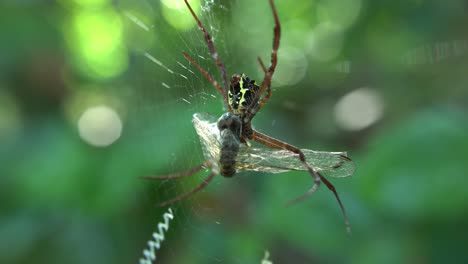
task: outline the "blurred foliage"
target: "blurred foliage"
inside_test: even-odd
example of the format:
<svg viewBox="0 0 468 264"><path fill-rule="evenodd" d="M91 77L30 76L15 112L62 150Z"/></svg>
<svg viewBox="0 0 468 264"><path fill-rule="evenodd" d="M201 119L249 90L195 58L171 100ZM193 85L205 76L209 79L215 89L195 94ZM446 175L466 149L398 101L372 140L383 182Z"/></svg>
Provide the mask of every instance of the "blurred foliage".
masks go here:
<svg viewBox="0 0 468 264"><path fill-rule="evenodd" d="M351 236L346 235L343 221L333 195L324 187L305 202L289 208L283 206L286 201L303 193L311 184L310 176L303 172L293 172L276 175L242 173L232 179L216 178L206 190L174 205L175 220L158 255L158 263L259 263L267 249L273 263L467 263L468 198L466 165L468 144L467 99L468 36L466 31L468 4L461 0L367 1L363 0L297 1L276 0L276 4L283 29L278 67L274 77L272 98L253 122L259 130L301 147L325 150L347 150L357 165L356 175L347 179L332 179L348 212L353 232ZM203 179L199 175L175 182L146 182L138 176L167 173L190 168L203 160L197 137L189 120L194 112L221 114L221 100L212 86L180 53L186 51L219 80L219 75L200 33L182 1L78 0L37 1L6 1L0 4L0 104L0 263L127 263L136 262L165 210L155 204L188 190ZM263 76L255 59L258 54L266 63L270 55L273 21L267 1L192 1L194 9L213 36L217 50L230 75L238 68L252 76ZM384 105L382 118L367 128L356 131L341 131L333 116L334 107L341 97L361 87L368 87L379 95ZM103 105L118 114L119 120L107 120L105 113L97 114L93 124L82 127L81 117L87 108ZM111 127L118 137L107 146L88 145L86 137L106 138Z"/></svg>

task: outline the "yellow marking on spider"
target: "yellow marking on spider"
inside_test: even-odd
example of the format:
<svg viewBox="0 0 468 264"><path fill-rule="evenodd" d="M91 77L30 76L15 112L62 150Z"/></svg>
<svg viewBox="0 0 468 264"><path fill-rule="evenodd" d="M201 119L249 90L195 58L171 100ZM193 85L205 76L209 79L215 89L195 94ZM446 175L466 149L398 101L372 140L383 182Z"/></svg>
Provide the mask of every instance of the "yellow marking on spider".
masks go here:
<svg viewBox="0 0 468 264"><path fill-rule="evenodd" d="M245 98L245 93L250 90L243 87L243 81L246 77L246 76L243 72L239 81L240 89L240 91L242 95L239 101L238 107L239 111L242 106L243 102L244 102L248 101Z"/></svg>
<svg viewBox="0 0 468 264"><path fill-rule="evenodd" d="M241 88L240 91L242 95L240 100L239 103L238 108L240 109L242 107L243 103L244 102L248 101L245 99L245 93L250 90L248 89Z"/></svg>

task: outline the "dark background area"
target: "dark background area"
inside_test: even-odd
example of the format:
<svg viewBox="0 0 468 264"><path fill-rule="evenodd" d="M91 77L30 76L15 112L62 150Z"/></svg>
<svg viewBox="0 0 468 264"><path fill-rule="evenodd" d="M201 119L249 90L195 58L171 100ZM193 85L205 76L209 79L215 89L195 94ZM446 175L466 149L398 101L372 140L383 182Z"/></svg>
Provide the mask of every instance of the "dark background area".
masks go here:
<svg viewBox="0 0 468 264"><path fill-rule="evenodd" d="M467 263L468 197L467 193L468 129L467 109L468 3L464 1L411 0L405 1L296 1L276 0L276 6L283 29L277 70L274 76L272 97L253 122L258 130L303 148L332 151L346 150L358 168L352 178L329 178L335 185L348 212L352 230L352 236L346 234L342 217L333 195L325 187L304 202L291 207L283 206L287 201L305 192L313 182L307 172L291 172L275 175L259 173L242 173L231 179L217 177L204 191L172 206L176 218L171 222L156 263L260 263L266 249L275 263ZM78 0L32 1L1 1L0 9L0 200L0 263L136 263L166 209L155 205L196 186L206 173L176 181L152 182L142 180L140 176L176 172L195 166L203 160L200 144L190 121L194 112L222 113L221 99L209 82L181 54L185 50L220 82L220 76L200 33L182 1L134 1ZM257 55L267 62L270 54L273 23L268 1L193 1L193 7L212 36L219 54L229 74L244 72L261 81L262 72L256 60Z"/></svg>

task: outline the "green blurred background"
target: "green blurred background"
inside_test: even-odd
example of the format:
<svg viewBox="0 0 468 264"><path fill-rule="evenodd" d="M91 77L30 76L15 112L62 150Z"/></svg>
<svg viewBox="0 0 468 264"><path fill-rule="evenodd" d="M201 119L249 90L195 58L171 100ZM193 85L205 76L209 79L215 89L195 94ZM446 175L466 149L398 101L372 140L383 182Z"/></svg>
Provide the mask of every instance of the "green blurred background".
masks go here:
<svg viewBox="0 0 468 264"><path fill-rule="evenodd" d="M339 208L332 194L325 187L301 204L286 208L285 202L305 192L313 182L305 171L279 174L242 173L232 179L216 178L203 192L172 205L175 216L155 263L260 263L266 249L274 263L468 263L468 206L467 187L468 135L467 110L468 2L460 0L443 1L435 0L379 1L360 0L297 1L275 0L283 32L277 70L274 76L272 97L253 122L258 130L304 148L333 151L346 150L358 167L352 178L332 179L349 214L353 235L347 236ZM199 142L190 120L194 112L222 113L222 103L214 88L181 54L185 50L220 81L220 76L210 57L202 36L182 1L136 0L105 0L7 1L0 2L0 194L0 263L136 263L166 209L156 204L190 189L201 181L207 172L183 180L158 182L143 181L139 176L175 172L195 166L203 160ZM217 0L204 2L192 1L193 8L212 35L219 54L229 74L244 72L261 81L262 73L256 61L257 54L267 63L271 47L273 20L267 1Z"/></svg>

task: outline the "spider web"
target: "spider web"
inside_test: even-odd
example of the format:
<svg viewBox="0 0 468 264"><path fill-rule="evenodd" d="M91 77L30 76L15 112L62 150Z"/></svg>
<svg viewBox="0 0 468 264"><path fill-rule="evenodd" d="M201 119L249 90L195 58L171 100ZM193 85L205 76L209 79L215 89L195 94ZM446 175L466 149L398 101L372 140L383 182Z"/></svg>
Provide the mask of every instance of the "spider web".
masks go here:
<svg viewBox="0 0 468 264"><path fill-rule="evenodd" d="M142 79L135 79L134 91L130 93L134 102L133 115L137 116L132 123L132 130L146 142L141 151L146 169L141 176L150 175L160 175L182 171L192 168L204 161L201 145L192 123L192 115L197 112L210 112L216 115L221 115L223 111L222 99L217 91L196 68L185 59L181 52L186 52L192 57L217 80L221 80L220 75L209 53L202 35L196 26L186 32L178 31L161 21L154 24L145 23L137 12L125 12L125 16L129 25L163 40L142 49L137 49L135 54L136 68L142 72L134 75ZM221 192L227 188L239 189L239 183L228 182L220 176L216 176L209 186L197 194L188 197L171 205L174 215L172 226L176 226L172 238L170 232L162 246L163 251L157 252L158 258L157 263L215 263L226 262L225 253L220 244L216 245L218 240L229 240L229 237L219 237L219 232L226 221L218 211L222 203L217 200L222 199ZM206 28L210 33L227 72L231 73L230 55L228 46L229 34L223 30L218 16L231 17L230 8L217 1L202 1L201 11L198 15ZM150 182L144 180L142 184L147 186L145 195L152 204L158 204L190 190L202 181L210 173L205 169L192 176L181 179ZM139 5L151 7L150 15L159 16L161 11L158 2L148 1ZM246 263L246 259L231 257L229 262L236 258L233 263ZM180 12L188 14L188 9L184 6ZM260 263L263 252L257 256ZM145 82L150 79L150 86Z"/></svg>
<svg viewBox="0 0 468 264"><path fill-rule="evenodd" d="M133 95L135 121L133 125L134 130L145 142L143 148L139 150L146 168L140 175L161 175L183 171L199 165L204 159L201 144L191 121L193 114L207 112L219 117L223 112L222 97L200 72L183 57L182 52L186 52L220 83L220 74L209 52L203 36L196 26L186 32L175 30L162 21L147 25L132 13L125 13L129 23L147 34L154 30L156 40L152 45L138 50L135 57L136 76L142 76L141 80L136 77ZM234 179L226 179L219 175L202 191L173 204L175 235L168 234L161 251L161 263L258 263L266 250L270 250L273 256L287 245L295 251L293 247L282 241L271 239L271 230L264 229L263 219L268 219L275 227L274 232L283 232L282 225L296 225L283 205L288 201L300 195L311 187L312 181L307 173L293 172L274 178L263 172L238 173ZM251 3L240 2L204 1L198 16L211 36L229 78L232 73L247 73L259 81L264 74L255 59L259 55L267 64L270 57L273 21L267 1ZM165 201L190 190L202 182L209 173L205 170L187 178L141 183L147 187L147 198L153 205ZM309 208L296 209L295 216L302 221L313 219L322 226L337 225L332 228L345 237L344 225L336 201L327 194L314 195L314 210L320 214L311 213ZM276 119L268 120L264 112L255 119L255 124L267 124L274 129ZM268 190L267 198L259 195L266 184L275 191ZM189 14L185 6L180 10L181 14ZM249 250L243 247L242 243L251 243ZM282 43L286 44L288 38L283 35ZM325 209L317 208L317 204L324 204ZM281 85L274 83L273 92ZM277 79L281 79L281 71L277 71ZM158 13L160 7L154 7L153 12ZM233 50L238 54L250 54L245 56L234 55ZM279 134L280 138L295 138ZM255 18L255 27L252 20L242 18ZM315 235L303 234L304 238ZM253 235L248 228L256 230ZM316 237L322 237L328 234L321 234ZM292 176L295 181L288 181Z"/></svg>

